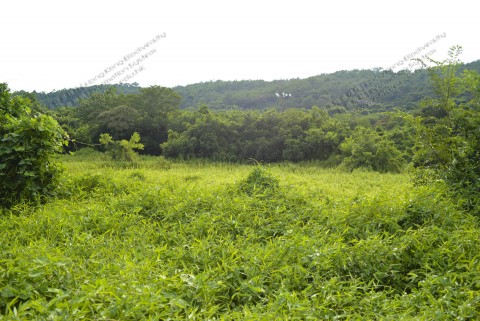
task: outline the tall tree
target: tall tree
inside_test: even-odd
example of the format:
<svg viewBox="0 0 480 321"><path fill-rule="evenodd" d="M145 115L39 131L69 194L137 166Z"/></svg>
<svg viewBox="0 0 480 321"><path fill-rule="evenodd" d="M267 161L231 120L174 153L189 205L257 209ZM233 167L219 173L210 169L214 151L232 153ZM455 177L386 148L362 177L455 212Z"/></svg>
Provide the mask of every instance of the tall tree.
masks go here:
<svg viewBox="0 0 480 321"><path fill-rule="evenodd" d="M146 88L142 88L139 95L135 95L133 99L133 106L139 113L138 131L141 135L145 146L145 152L151 154L159 154L160 150L159 145L168 139L168 125L170 116L177 111L181 101L181 97L171 89L158 86L153 86Z"/></svg>

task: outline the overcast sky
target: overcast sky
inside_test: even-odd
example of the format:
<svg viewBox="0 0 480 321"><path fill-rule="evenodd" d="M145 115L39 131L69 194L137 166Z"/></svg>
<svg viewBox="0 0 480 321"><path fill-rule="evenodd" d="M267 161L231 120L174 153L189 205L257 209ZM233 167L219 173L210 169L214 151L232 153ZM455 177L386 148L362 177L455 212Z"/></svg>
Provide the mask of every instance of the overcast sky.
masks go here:
<svg viewBox="0 0 480 321"><path fill-rule="evenodd" d="M430 52L433 58L444 59L449 47L459 44L464 48L463 61L468 62L480 59L478 5L473 1L423 1L419 0L387 1L366 0L305 1L262 1L258 0L226 1L195 1L191 0L161 1L42 0L3 0L0 10L0 82L7 82L12 90L47 91L76 87L85 84L99 84L110 79L114 82L137 82L142 86L157 85L169 87L213 80L276 79L302 78L341 70L400 67L399 63L412 53L418 56ZM428 48L422 49L429 42Z"/></svg>

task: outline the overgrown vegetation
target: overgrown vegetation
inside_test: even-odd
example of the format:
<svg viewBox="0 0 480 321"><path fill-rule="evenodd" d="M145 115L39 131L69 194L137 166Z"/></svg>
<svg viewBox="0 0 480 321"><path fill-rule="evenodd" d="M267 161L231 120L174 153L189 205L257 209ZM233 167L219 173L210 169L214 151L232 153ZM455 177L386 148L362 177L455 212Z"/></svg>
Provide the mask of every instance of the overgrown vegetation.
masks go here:
<svg viewBox="0 0 480 321"><path fill-rule="evenodd" d="M156 158L143 158L138 168L120 168L97 152L88 155L62 156L67 169L62 177L63 192L46 204L36 207L18 206L4 212L0 219L0 247L0 317L6 320L65 319L146 320L249 320L335 319L472 320L480 318L479 255L480 251L478 219L461 211L447 198L443 185L413 188L407 175L358 171L350 173L308 165L281 164L273 166L216 164L197 161L173 163L169 170L158 168Z"/></svg>
<svg viewBox="0 0 480 321"><path fill-rule="evenodd" d="M53 113L80 145L99 141L107 153L97 152L98 143L63 156L55 156L65 142L65 133L54 119L41 113L44 108L25 94L12 96L5 85L0 85L0 201L0 320L330 320L480 320L480 242L479 206L480 180L480 75L471 71L458 72L461 47L453 47L447 59L428 69L435 95L424 99L418 109L409 114L401 112L336 114L315 106L309 110L224 111L217 114L204 105L194 111L178 111L179 97L172 91L158 86L140 90L138 94L119 94L113 89L84 99L78 109L64 108ZM162 156L137 155L134 150L145 149L177 160L167 160ZM64 162L68 171L60 173L56 158ZM246 160L255 161L256 165L242 165Z"/></svg>
<svg viewBox="0 0 480 321"><path fill-rule="evenodd" d="M265 194L269 194L277 192L279 183L277 178L274 177L270 174L264 169L258 166L251 171L247 178L243 180L240 184L240 190L245 193L249 195Z"/></svg>
<svg viewBox="0 0 480 321"><path fill-rule="evenodd" d="M470 211L474 211L479 214L480 196L480 74L465 69L460 76L457 71L460 65L459 56L463 49L458 46L452 48L449 52L449 58L442 62L434 61L435 66L429 69L430 78L436 93L436 98L426 99L422 102L423 110L429 112L419 116L415 120L418 137L414 162L421 168L425 170L418 175L431 175L431 180L424 180L424 183L431 183L435 179L442 179L456 195L458 200L464 203L465 208Z"/></svg>
<svg viewBox="0 0 480 321"><path fill-rule="evenodd" d="M30 109L31 102L27 99L20 97L12 97L5 83L0 85L0 207L7 207L22 201L30 201L39 202L52 193L55 188L60 172L60 168L53 158L56 153L61 151L63 146L66 142L65 133L53 118L39 113Z"/></svg>
<svg viewBox="0 0 480 321"><path fill-rule="evenodd" d="M144 145L140 143L140 135L136 132L134 132L129 140L114 141L109 134L100 134L100 144L104 145L108 154L110 154L112 160L117 161L121 161L132 162L137 159L137 155L134 150L137 149L143 149Z"/></svg>

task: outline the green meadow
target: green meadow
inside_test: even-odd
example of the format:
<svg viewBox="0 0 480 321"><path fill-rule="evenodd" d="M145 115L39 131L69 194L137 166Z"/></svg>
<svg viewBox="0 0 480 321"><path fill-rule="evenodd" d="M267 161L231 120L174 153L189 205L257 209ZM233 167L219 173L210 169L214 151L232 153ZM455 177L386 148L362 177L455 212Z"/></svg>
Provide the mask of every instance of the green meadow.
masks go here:
<svg viewBox="0 0 480 321"><path fill-rule="evenodd" d="M0 320L478 320L480 316L480 232L477 218L463 212L451 202L443 186L415 187L408 172L396 174L321 168L314 163L262 165L244 165L198 161L170 162L160 157L143 156L136 164L112 163L101 154L91 152L59 157L65 168L56 197L40 205L17 205L0 213Z"/></svg>

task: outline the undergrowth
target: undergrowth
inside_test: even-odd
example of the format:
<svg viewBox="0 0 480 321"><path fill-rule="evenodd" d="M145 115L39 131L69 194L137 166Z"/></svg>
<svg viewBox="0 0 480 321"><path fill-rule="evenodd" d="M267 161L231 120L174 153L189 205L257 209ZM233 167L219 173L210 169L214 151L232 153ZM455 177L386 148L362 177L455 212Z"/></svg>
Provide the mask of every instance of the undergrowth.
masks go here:
<svg viewBox="0 0 480 321"><path fill-rule="evenodd" d="M224 164L174 162L167 165L153 157L144 158L134 167L118 166L90 155L63 156L67 170L61 179L57 198L43 205L18 205L2 212L0 220L0 320L328 320L474 320L480 318L480 234L478 219L460 211L447 197L441 186L414 188L406 174L382 174L364 171L349 173L307 165L280 164L268 167Z"/></svg>

